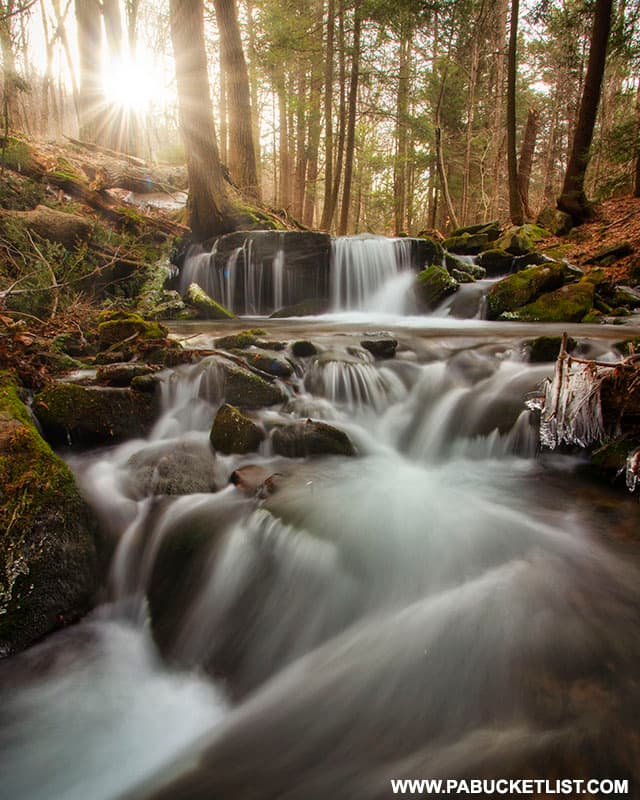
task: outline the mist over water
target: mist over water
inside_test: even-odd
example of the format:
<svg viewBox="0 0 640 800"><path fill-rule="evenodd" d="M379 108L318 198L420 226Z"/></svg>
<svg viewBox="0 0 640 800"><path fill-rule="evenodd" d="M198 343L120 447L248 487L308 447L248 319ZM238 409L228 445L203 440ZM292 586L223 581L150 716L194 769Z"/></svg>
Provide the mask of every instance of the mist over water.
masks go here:
<svg viewBox="0 0 640 800"><path fill-rule="evenodd" d="M79 625L1 665L0 770L7 796L28 798L107 798L364 800L391 797L390 777L638 777L640 625L637 534L640 511L637 501L583 480L576 457L539 454L536 416L524 406L553 367L526 363L521 340L500 325L474 329L451 320L452 336L410 326L381 332L370 314L370 324L339 328L332 317L303 332L319 346L318 356L296 360L287 403L251 414L267 433L259 451L246 456L213 454L207 441L212 420L225 392L219 356L168 372L161 387L163 413L148 439L74 456L70 461L87 497L116 544L105 604ZM271 436L276 427L311 417L346 431L358 452L355 458L290 459L274 454ZM227 484L232 471L251 465L276 478L274 493ZM378 361L359 344L365 333L398 338L396 358ZM584 351L608 359L609 344L593 339ZM272 338L292 338L288 323L268 323ZM210 348L213 336L203 327L199 345ZM402 286L402 271L388 278Z"/></svg>

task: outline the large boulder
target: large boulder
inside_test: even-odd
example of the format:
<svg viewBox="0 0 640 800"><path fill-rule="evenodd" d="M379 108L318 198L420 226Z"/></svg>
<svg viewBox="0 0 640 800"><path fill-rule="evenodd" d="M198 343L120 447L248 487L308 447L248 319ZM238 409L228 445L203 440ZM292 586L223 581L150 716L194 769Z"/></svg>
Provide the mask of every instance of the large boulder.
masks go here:
<svg viewBox="0 0 640 800"><path fill-rule="evenodd" d="M143 319L139 314L123 311L102 313L98 327L100 349L110 348L129 340L165 340L168 333L168 329L156 322L150 322Z"/></svg>
<svg viewBox="0 0 640 800"><path fill-rule="evenodd" d="M513 311L531 302L544 292L552 291L563 284L565 276L564 265L552 262L548 264L528 268L502 279L490 287L486 297L487 301L487 315L489 319L496 319L506 312Z"/></svg>
<svg viewBox="0 0 640 800"><path fill-rule="evenodd" d="M594 284L584 278L580 282L563 286L551 292L544 293L531 303L511 312L507 312L500 318L527 321L552 322L581 322L586 315L590 312L594 304Z"/></svg>
<svg viewBox="0 0 640 800"><path fill-rule="evenodd" d="M531 224L527 224L520 226L511 228L499 239L494 244L495 248L504 250L516 256L524 255L535 251L537 244L548 236L549 232L539 226Z"/></svg>
<svg viewBox="0 0 640 800"><path fill-rule="evenodd" d="M537 217L537 224L557 236L563 236L569 233L573 226L572 216L556 208L548 206L544 208Z"/></svg>
<svg viewBox="0 0 640 800"><path fill-rule="evenodd" d="M468 255L475 255L488 248L490 240L486 233L476 233L474 234L464 233L460 235L454 235L445 240L443 245L446 250L452 253Z"/></svg>
<svg viewBox="0 0 640 800"><path fill-rule="evenodd" d="M466 234L470 235L481 234L485 234L490 242L494 241L500 237L502 230L499 221L492 221L487 223L479 223L458 228L452 231L451 236L461 236Z"/></svg>
<svg viewBox="0 0 640 800"><path fill-rule="evenodd" d="M183 297L185 303L190 306L196 309L201 318L210 320L229 319L235 318L235 315L208 295L197 283L191 283L188 288Z"/></svg>
<svg viewBox="0 0 640 800"><path fill-rule="evenodd" d="M114 442L146 435L150 430L157 416L157 403L154 394L119 388L107 388L92 386L82 386L72 383L59 383L46 388L34 398L34 411L48 440L55 444L75 444L90 445Z"/></svg>
<svg viewBox="0 0 640 800"><path fill-rule="evenodd" d="M512 271L514 260L514 256L505 250L496 248L484 251L480 256L479 261L480 266L486 270L486 274L492 277L508 274Z"/></svg>
<svg viewBox="0 0 640 800"><path fill-rule="evenodd" d="M18 651L53 630L78 619L91 607L98 586L99 568L97 525L89 509L80 496L71 473L65 463L55 455L39 434L10 377L0 373L0 526L0 657Z"/></svg>
<svg viewBox="0 0 640 800"><path fill-rule="evenodd" d="M416 279L415 288L416 297L419 303L427 310L432 310L437 306L449 295L458 290L458 284L456 280L450 276L445 268L437 265L432 265L419 273Z"/></svg>
<svg viewBox="0 0 640 800"><path fill-rule="evenodd" d="M321 455L331 455L354 456L355 450L347 434L340 430L324 422L309 419L274 429L272 436L272 444L275 453L292 458Z"/></svg>
<svg viewBox="0 0 640 800"><path fill-rule="evenodd" d="M215 450L228 454L234 453L243 454L257 450L264 438L263 429L245 415L235 406L228 404L222 404L216 415L210 433L210 440Z"/></svg>
<svg viewBox="0 0 640 800"><path fill-rule="evenodd" d="M328 312L330 306L328 300L310 298L301 302L278 309L270 315L270 318L280 318L297 317L316 316L324 314Z"/></svg>
<svg viewBox="0 0 640 800"><path fill-rule="evenodd" d="M386 337L376 337L362 340L360 343L361 347L370 352L375 358L384 359L389 359L394 357L398 345L398 341L394 339Z"/></svg>
<svg viewBox="0 0 640 800"><path fill-rule="evenodd" d="M248 369L225 360L221 360L220 364L224 374L224 399L230 404L243 409L255 409L278 404L286 401L287 397L278 383L268 381Z"/></svg>

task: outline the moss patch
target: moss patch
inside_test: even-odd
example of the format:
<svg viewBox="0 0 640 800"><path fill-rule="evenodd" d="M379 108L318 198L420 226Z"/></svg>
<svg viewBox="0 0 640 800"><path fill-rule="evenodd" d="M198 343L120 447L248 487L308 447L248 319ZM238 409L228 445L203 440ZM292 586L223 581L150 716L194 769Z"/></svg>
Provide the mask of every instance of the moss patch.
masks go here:
<svg viewBox="0 0 640 800"><path fill-rule="evenodd" d="M564 286L554 291L542 295L532 303L519 309L508 318L512 319L546 322L579 322L592 310L594 299L594 286L588 281L584 279L578 283Z"/></svg>
<svg viewBox="0 0 640 800"><path fill-rule="evenodd" d="M246 416L236 407L225 403L217 412L210 434L210 442L216 450L226 454L235 453L244 454L257 450L264 437L262 429Z"/></svg>
<svg viewBox="0 0 640 800"><path fill-rule="evenodd" d="M501 280L492 286L487 294L487 311L489 319L496 319L506 312L514 311L530 302L545 291L549 291L561 286L564 281L564 272L563 265L551 263L544 265L531 267L509 276Z"/></svg>

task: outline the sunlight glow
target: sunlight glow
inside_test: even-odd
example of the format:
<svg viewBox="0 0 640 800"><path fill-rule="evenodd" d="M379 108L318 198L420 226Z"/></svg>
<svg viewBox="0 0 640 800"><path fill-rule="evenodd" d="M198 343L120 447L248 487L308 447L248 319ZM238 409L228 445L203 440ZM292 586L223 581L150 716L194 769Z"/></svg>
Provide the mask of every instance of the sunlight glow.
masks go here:
<svg viewBox="0 0 640 800"><path fill-rule="evenodd" d="M103 63L102 82L106 102L128 110L140 113L145 113L155 101L163 101L165 93L163 82L154 72L150 64L136 63L127 60L116 63L110 61Z"/></svg>

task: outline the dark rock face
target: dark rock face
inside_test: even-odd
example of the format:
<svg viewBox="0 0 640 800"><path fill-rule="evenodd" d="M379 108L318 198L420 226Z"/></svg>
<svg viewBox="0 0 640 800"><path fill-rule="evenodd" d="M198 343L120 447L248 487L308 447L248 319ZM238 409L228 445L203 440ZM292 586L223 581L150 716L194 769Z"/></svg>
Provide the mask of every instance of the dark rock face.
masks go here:
<svg viewBox="0 0 640 800"><path fill-rule="evenodd" d="M548 265L530 267L503 279L492 286L487 294L487 314L489 319L496 319L506 312L513 311L529 303L545 292L551 291L561 286L564 281L564 270L562 265L553 263Z"/></svg>
<svg viewBox="0 0 640 800"><path fill-rule="evenodd" d="M243 454L257 450L264 437L264 432L259 426L233 406L225 403L218 411L213 423L210 435L210 442L216 450L226 454L235 453Z"/></svg>
<svg viewBox="0 0 640 800"><path fill-rule="evenodd" d="M229 404L246 409L254 409L285 402L287 398L280 386L275 383L271 383L248 369L231 363L225 360L220 362L224 374L224 397Z"/></svg>
<svg viewBox="0 0 640 800"><path fill-rule="evenodd" d="M59 383L48 388L36 396L34 403L34 411L48 440L55 444L66 444L70 441L75 444L89 445L118 441L148 434L157 416L157 405L153 394L118 388L87 387L69 383Z"/></svg>
<svg viewBox="0 0 640 800"><path fill-rule="evenodd" d="M117 387L125 387L131 385L134 378L151 375L157 368L145 364L124 362L126 363L116 363L99 367L97 371L97 379L100 384Z"/></svg>
<svg viewBox="0 0 640 800"><path fill-rule="evenodd" d="M452 278L444 267L437 266L433 265L419 273L416 280L415 293L419 302L425 309L430 310L434 309L443 299L454 292L458 290L458 283Z"/></svg>
<svg viewBox="0 0 640 800"><path fill-rule="evenodd" d="M397 340L389 338L364 339L360 343L362 347L370 352L375 358L387 359L394 358L398 343Z"/></svg>
<svg viewBox="0 0 640 800"><path fill-rule="evenodd" d="M512 271L514 260L514 256L506 251L501 249L491 249L482 253L479 259L479 264L485 269L488 276L493 277L507 274Z"/></svg>
<svg viewBox="0 0 640 800"><path fill-rule="evenodd" d="M548 230L555 235L559 236L563 236L569 233L573 226L573 221L570 215L553 207L546 207L539 214L537 220L537 224Z"/></svg>
<svg viewBox="0 0 640 800"><path fill-rule="evenodd" d="M355 450L348 436L343 432L332 426L322 422L309 419L274 430L272 437L272 441L274 452L287 457L294 458L317 455L332 455L355 456Z"/></svg>
<svg viewBox="0 0 640 800"><path fill-rule="evenodd" d="M562 336L541 336L526 343L530 363L537 363L552 362L556 360L560 352L562 340ZM576 340L571 337L567 338L567 352L571 353L576 348L577 344Z"/></svg>
<svg viewBox="0 0 640 800"><path fill-rule="evenodd" d="M90 609L98 587L100 555L96 521L80 496L70 470L51 450L38 433L10 378L4 374L0 379L0 522L4 534L0 538L0 657L18 651L53 630L76 620Z"/></svg>
<svg viewBox="0 0 640 800"><path fill-rule="evenodd" d="M312 342L305 340L300 340L295 342L291 346L291 351L293 356L299 358L307 358L316 355L318 351L316 347Z"/></svg>

